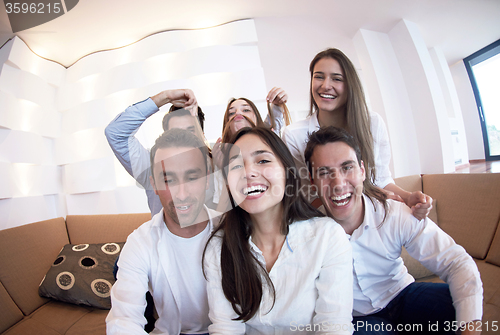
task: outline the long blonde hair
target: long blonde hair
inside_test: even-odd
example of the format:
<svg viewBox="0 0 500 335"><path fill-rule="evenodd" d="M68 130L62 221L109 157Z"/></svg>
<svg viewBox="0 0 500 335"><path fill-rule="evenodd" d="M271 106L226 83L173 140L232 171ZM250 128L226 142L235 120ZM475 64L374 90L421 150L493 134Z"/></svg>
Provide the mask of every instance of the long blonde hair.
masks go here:
<svg viewBox="0 0 500 335"><path fill-rule="evenodd" d="M324 58L332 58L338 62L343 72L345 85L345 91L347 95L345 112L346 111L347 130L354 138L360 147L362 159L366 164L366 176L373 181L376 179L373 138L370 125L371 125L370 119L361 82L358 76L354 66L347 56L340 50L333 48L329 48L317 54L310 64L311 81L310 88L310 108L309 115L319 112L318 106L314 100L312 93L312 84L314 68L317 62Z"/></svg>

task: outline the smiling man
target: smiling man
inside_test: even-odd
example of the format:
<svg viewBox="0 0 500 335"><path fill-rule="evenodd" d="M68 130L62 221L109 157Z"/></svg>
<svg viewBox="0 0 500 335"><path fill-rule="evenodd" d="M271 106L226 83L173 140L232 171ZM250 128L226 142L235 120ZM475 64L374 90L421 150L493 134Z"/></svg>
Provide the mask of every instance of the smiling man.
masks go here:
<svg viewBox="0 0 500 335"><path fill-rule="evenodd" d="M150 186L150 159L150 152L142 146L135 134L147 118L158 112L159 108L167 104L172 104L170 111L163 117L162 124L164 131L175 128L185 129L203 137L204 114L198 106L194 93L188 89L176 89L163 91L145 100L128 107L125 111L116 116L105 129L105 135L112 150L119 161L129 174L145 189L152 217L162 209L161 201ZM207 203L211 202L210 198L211 194L207 191ZM173 109L182 108L179 110Z"/></svg>
<svg viewBox="0 0 500 335"><path fill-rule="evenodd" d="M180 129L170 129L158 138L151 151L151 183L164 208L149 221L142 225L129 236L119 258L117 280L111 291L112 308L107 318L107 334L145 334L144 327L146 320L143 315L146 304L145 293L149 291L152 295L158 316L153 333L164 334L206 334L209 324L206 285L201 266L202 253L218 214L204 205L206 189L208 185L207 173L208 169L207 157L208 151L203 142L191 132Z"/></svg>
<svg viewBox="0 0 500 335"><path fill-rule="evenodd" d="M473 322L482 319L482 285L477 267L471 257L430 219L417 220L407 206L403 203L390 200L365 177L365 170L359 148L352 136L345 131L334 127L325 127L311 134L305 152L305 157L311 176L311 181L316 187L327 214L338 222L344 229L350 240L353 252L354 290L353 323L357 334L396 334L400 331L411 329L417 333L454 333L460 323L470 326L461 334L478 334L480 326ZM416 283L407 270L400 256L402 245L410 254L447 283Z"/></svg>

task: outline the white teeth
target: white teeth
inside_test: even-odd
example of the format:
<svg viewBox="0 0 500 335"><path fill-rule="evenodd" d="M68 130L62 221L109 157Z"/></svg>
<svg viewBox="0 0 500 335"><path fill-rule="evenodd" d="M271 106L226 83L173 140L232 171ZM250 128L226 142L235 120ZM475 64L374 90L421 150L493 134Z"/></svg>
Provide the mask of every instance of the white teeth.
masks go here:
<svg viewBox="0 0 500 335"><path fill-rule="evenodd" d="M243 189L243 193L244 195L248 195L249 193L253 193L257 192L261 193L266 191L267 189L268 188L262 185L255 185L257 186L253 186L247 187Z"/></svg>
<svg viewBox="0 0 500 335"><path fill-rule="evenodd" d="M335 97L334 95L326 94L319 94L321 97L330 99L334 99Z"/></svg>
<svg viewBox="0 0 500 335"><path fill-rule="evenodd" d="M346 194L339 196L337 196L331 197L332 200L337 201L343 200L349 197L351 197L352 193L346 193Z"/></svg>
<svg viewBox="0 0 500 335"><path fill-rule="evenodd" d="M339 202L335 202L333 203L337 206L342 206L346 205L349 201L350 200L346 200L346 201L338 203Z"/></svg>
<svg viewBox="0 0 500 335"><path fill-rule="evenodd" d="M182 210L186 210L190 207L188 206L177 206L177 209Z"/></svg>

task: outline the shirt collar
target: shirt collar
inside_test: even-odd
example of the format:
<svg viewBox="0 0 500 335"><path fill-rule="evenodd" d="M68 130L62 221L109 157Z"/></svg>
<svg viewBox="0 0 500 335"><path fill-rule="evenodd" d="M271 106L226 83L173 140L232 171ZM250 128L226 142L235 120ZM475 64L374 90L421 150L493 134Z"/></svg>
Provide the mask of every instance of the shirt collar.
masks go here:
<svg viewBox="0 0 500 335"><path fill-rule="evenodd" d="M310 116L309 121L308 129L310 133L317 131L320 127L318 119L318 113L316 112Z"/></svg>

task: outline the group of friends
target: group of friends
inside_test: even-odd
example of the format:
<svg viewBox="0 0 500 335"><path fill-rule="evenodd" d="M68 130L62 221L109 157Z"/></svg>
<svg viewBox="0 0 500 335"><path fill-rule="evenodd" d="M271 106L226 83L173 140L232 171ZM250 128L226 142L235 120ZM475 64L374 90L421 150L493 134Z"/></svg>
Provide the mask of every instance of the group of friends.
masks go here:
<svg viewBox="0 0 500 335"><path fill-rule="evenodd" d="M432 198L421 192L408 192L395 185L389 169L390 147L384 122L378 114L368 111L361 83L352 62L338 49L328 49L317 54L311 62L310 113L305 120L291 123L286 106L288 96L282 88L272 88L267 97L269 116L263 121L254 103L247 98L231 99L226 107L221 138L211 147L203 135L204 115L192 91L187 89L167 90L129 107L109 124L105 134L118 160L146 191L152 218L129 235L117 262L117 279L111 290L112 307L106 320L108 334L334 334L462 333L479 335L482 312L482 285L477 267L467 252L427 217L432 207ZM173 104L163 120L164 131L150 151L143 147L134 135L143 122L165 104ZM400 258L403 245L409 253L446 283L416 283Z"/></svg>

